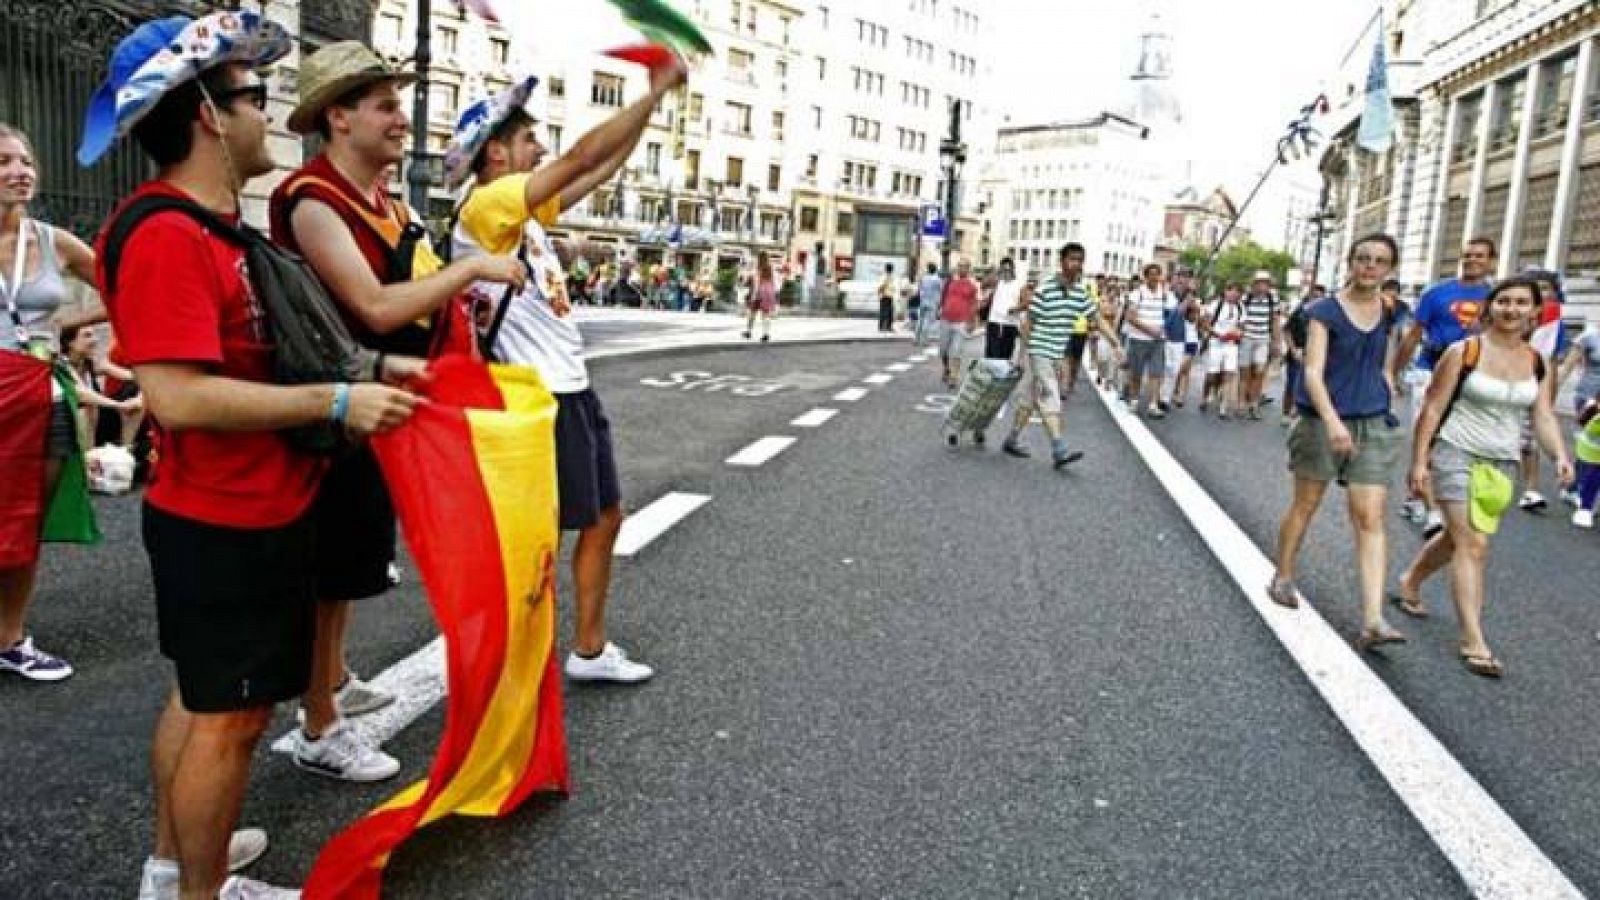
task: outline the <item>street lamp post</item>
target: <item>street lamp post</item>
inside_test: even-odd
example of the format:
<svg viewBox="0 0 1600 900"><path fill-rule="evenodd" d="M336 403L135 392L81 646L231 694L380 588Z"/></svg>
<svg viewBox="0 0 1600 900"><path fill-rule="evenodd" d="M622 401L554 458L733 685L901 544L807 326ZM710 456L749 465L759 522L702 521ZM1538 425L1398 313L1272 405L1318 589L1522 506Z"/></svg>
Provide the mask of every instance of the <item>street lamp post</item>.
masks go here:
<svg viewBox="0 0 1600 900"><path fill-rule="evenodd" d="M947 136L941 140L939 150L945 185L944 207L945 229L941 246L941 272L947 280L951 272L950 261L953 243L960 170L966 159L967 148L961 139L961 101L953 98L950 103L950 118Z"/></svg>
<svg viewBox="0 0 1600 900"><path fill-rule="evenodd" d="M431 0L416 0L417 29L413 63L417 79L414 86L413 111L413 146L407 175L409 204L424 216L427 215L429 191L432 185L431 169L427 147L429 115L429 75L431 64Z"/></svg>

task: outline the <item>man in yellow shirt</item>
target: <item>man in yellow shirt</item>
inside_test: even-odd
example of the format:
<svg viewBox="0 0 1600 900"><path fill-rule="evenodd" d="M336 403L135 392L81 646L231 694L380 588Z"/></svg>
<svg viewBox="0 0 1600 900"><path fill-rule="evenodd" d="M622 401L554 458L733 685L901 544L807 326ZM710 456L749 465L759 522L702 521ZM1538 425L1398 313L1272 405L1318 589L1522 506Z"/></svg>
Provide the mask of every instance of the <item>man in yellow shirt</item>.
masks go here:
<svg viewBox="0 0 1600 900"><path fill-rule="evenodd" d="M474 179L451 236L453 259L516 252L528 267L530 277L520 290L482 281L473 287L474 301L493 308L486 342L494 359L534 367L559 402L555 433L562 529L580 531L572 562L576 607L575 645L564 666L568 679L636 683L650 678L654 670L629 659L625 651L606 639L604 616L613 550L623 519L609 423L588 378L583 356L583 339L572 319L561 265L544 229L610 177L626 162L648 123L649 116L664 94L686 81L687 72L678 61L651 71L649 93L584 136L566 154L541 167L546 151L535 133L536 120L523 109L537 79L530 78L465 110L446 154L447 177L453 187Z"/></svg>

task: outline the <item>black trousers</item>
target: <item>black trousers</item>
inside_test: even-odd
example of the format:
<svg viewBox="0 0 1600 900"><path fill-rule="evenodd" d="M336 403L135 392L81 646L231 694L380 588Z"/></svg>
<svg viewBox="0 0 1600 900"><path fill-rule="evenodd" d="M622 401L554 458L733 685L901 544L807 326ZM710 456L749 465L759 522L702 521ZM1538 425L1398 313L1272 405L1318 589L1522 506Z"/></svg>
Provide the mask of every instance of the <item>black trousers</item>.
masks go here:
<svg viewBox="0 0 1600 900"><path fill-rule="evenodd" d="M891 331L893 327L894 307L894 299L889 297L879 297L878 331Z"/></svg>

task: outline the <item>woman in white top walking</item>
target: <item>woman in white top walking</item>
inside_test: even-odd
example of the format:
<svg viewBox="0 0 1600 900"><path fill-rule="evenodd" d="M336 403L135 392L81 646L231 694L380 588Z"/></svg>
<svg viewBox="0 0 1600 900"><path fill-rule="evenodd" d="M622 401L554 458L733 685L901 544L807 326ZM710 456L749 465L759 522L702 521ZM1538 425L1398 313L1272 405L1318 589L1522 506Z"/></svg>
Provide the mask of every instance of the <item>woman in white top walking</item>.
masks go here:
<svg viewBox="0 0 1600 900"><path fill-rule="evenodd" d="M93 251L72 234L27 217L27 207L37 192L38 172L30 142L20 130L0 122L0 306L5 323L0 329L0 372L54 361L60 328L105 320L101 307L69 318L61 313L68 296L63 269L93 284L95 263ZM65 661L37 649L25 631L26 614L34 592L38 546L19 536L19 544L0 563L0 672L11 672L35 681L57 681L70 676L73 670ZM47 500L54 494L66 459L77 447L76 414L57 390L46 415L50 416L46 442L36 450L44 455L41 478L34 488Z"/></svg>
<svg viewBox="0 0 1600 900"><path fill-rule="evenodd" d="M1415 431L1410 485L1419 494L1431 487L1445 514L1446 529L1429 540L1400 577L1398 591L1391 598L1403 612L1418 618L1428 615L1419 595L1423 582L1446 564L1451 565L1451 592L1460 622L1460 656L1469 671L1489 678L1503 675L1503 665L1490 649L1483 634L1484 574L1490 534L1498 527L1497 517L1512 500L1511 480L1517 473L1522 441L1522 425L1531 410L1537 440L1557 462L1561 484L1572 484L1573 469L1554 414L1555 376L1527 342L1528 324L1536 320L1541 299L1538 283L1528 278L1514 278L1497 284L1487 300L1487 321L1482 335L1454 344L1439 360Z"/></svg>

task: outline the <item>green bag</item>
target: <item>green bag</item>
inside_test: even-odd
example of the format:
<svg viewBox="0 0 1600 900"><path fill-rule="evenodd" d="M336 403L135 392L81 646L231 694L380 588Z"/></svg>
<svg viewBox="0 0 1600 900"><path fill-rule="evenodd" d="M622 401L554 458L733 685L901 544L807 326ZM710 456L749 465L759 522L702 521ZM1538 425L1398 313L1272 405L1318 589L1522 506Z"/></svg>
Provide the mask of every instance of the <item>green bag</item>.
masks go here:
<svg viewBox="0 0 1600 900"><path fill-rule="evenodd" d="M65 460L62 475L46 511L40 541L57 543L98 544L102 539L90 500L83 450L75 441L74 449ZM58 362L53 371L53 376L64 392L64 400L70 410L78 407L76 384L70 372Z"/></svg>

